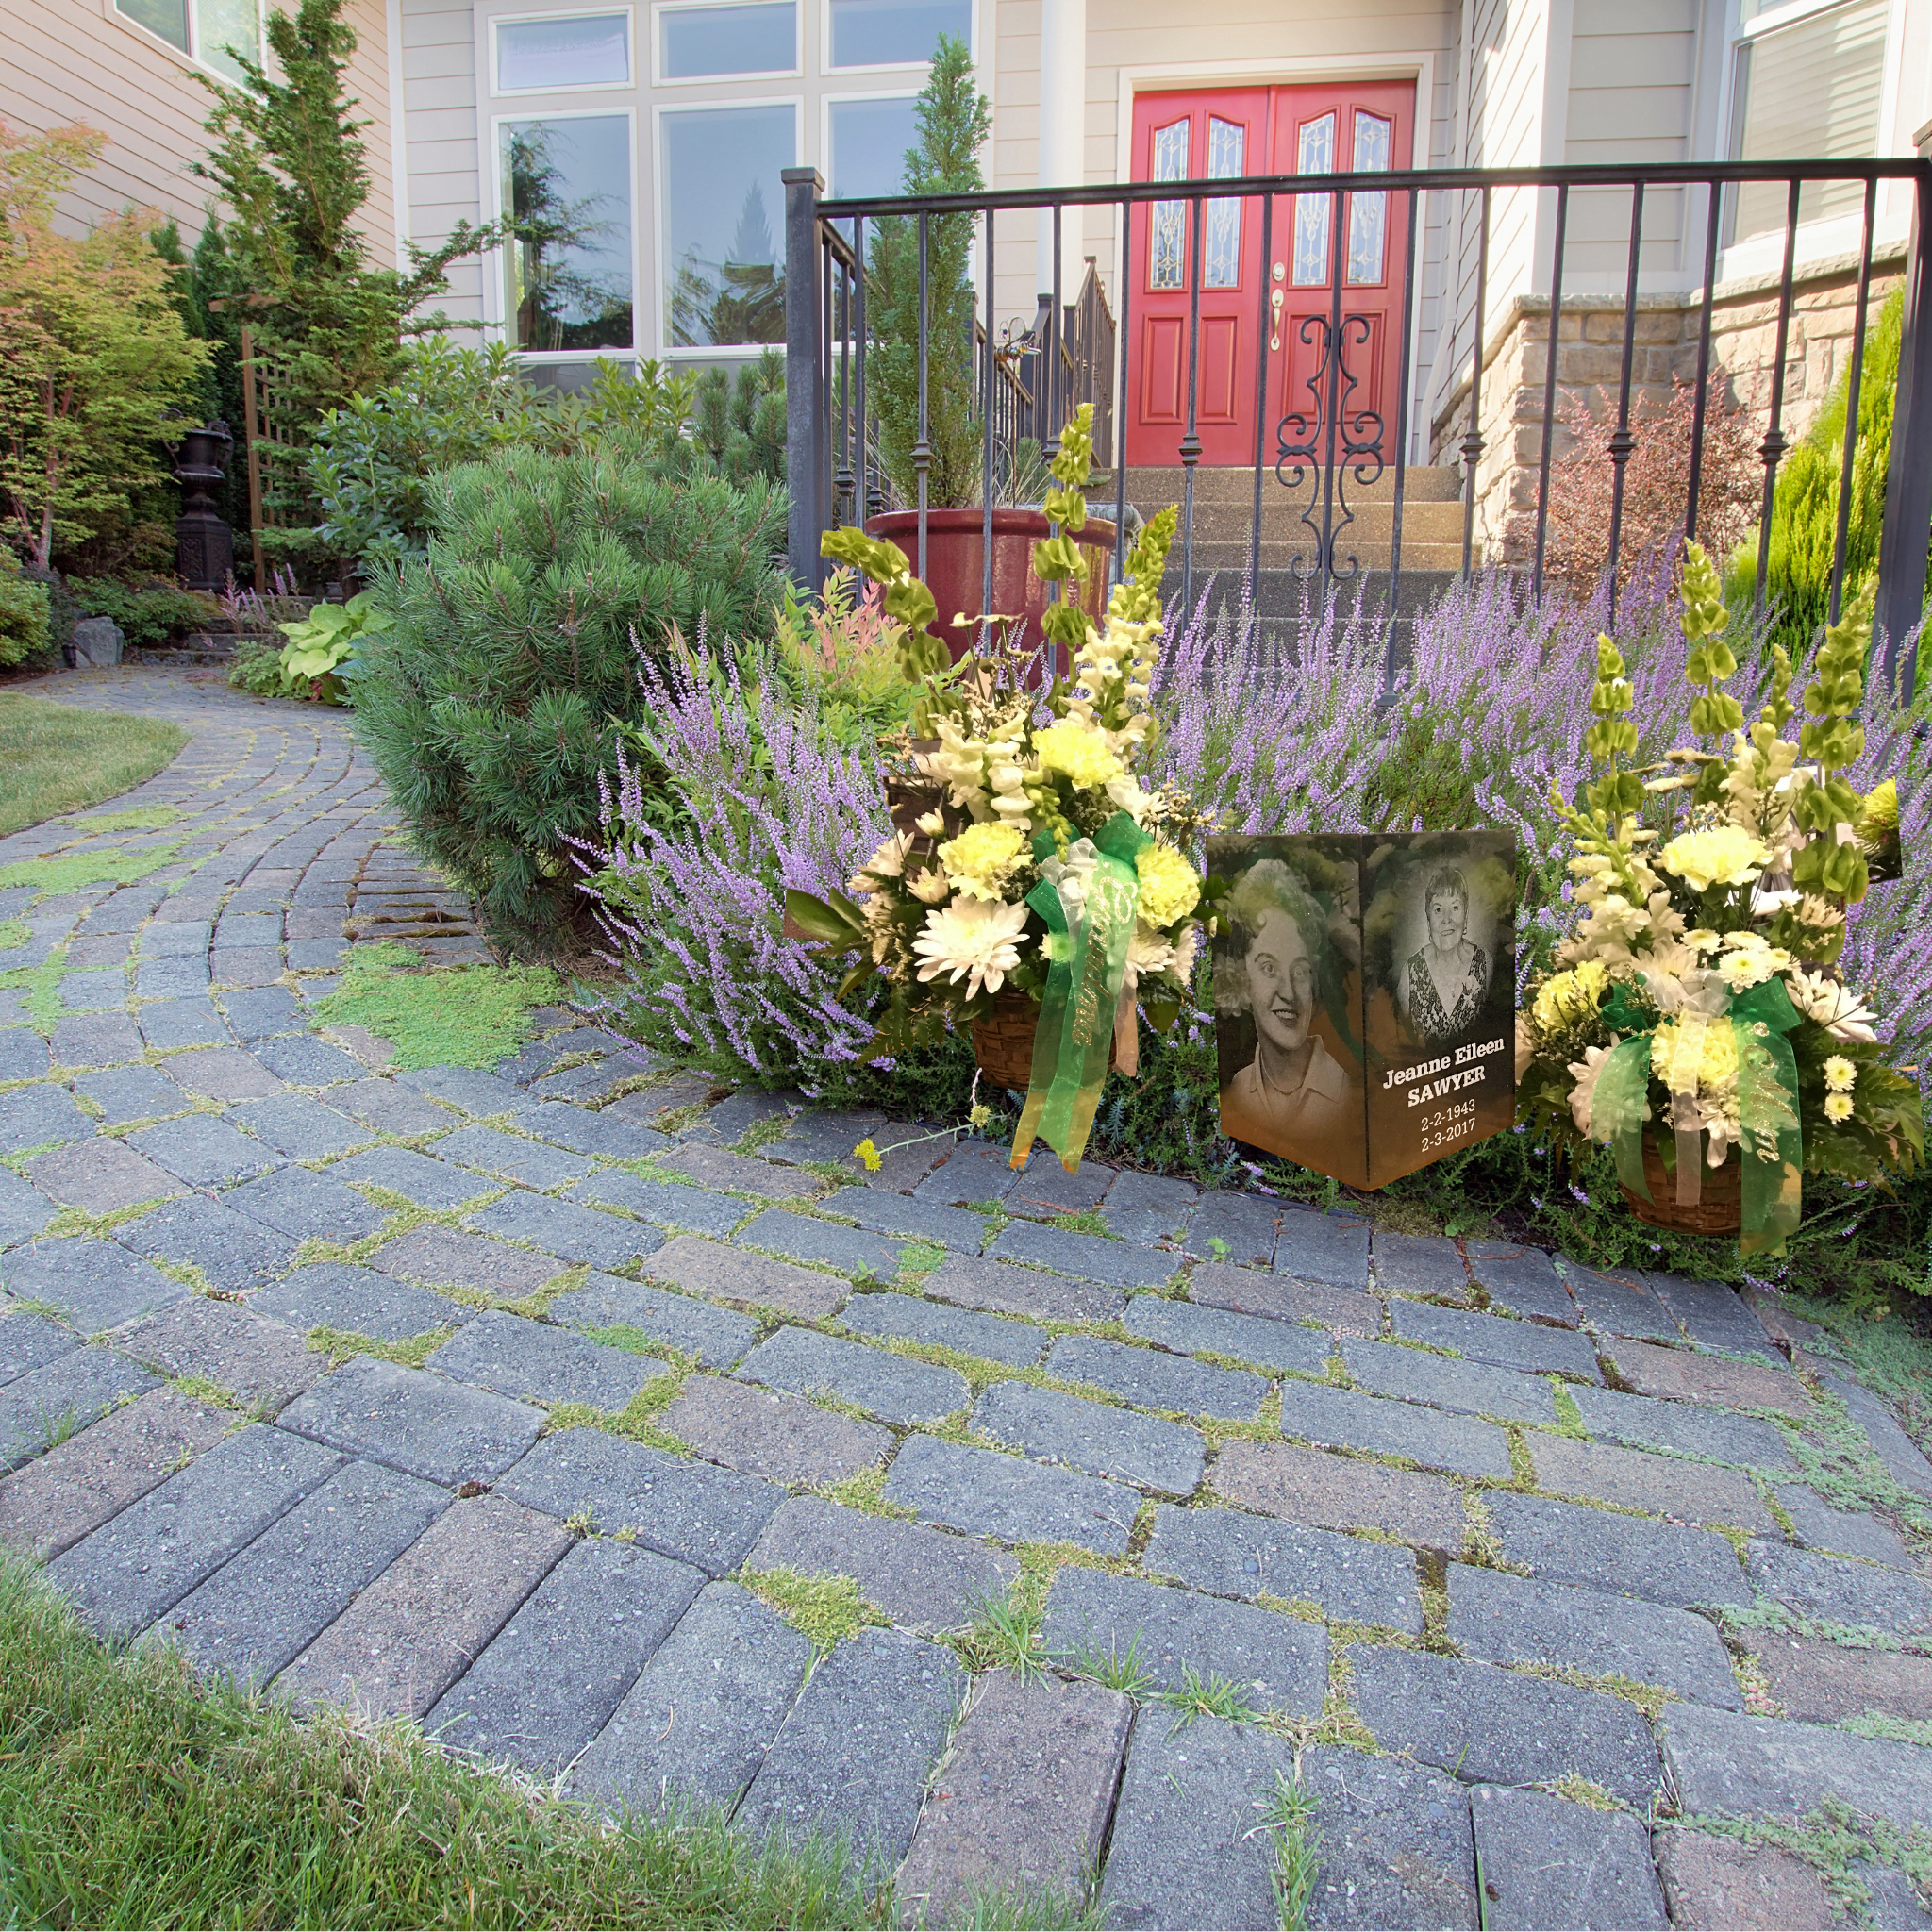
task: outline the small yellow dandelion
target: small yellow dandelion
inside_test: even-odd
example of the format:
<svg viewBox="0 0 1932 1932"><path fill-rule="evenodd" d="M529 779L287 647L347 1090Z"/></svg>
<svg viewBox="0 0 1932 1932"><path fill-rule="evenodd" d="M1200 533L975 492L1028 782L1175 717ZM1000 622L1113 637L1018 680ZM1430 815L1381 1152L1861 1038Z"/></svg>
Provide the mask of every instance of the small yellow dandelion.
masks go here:
<svg viewBox="0 0 1932 1932"><path fill-rule="evenodd" d="M878 1172L882 1165L882 1159L872 1139L868 1137L858 1143L853 1150L854 1156L860 1160L868 1172Z"/></svg>

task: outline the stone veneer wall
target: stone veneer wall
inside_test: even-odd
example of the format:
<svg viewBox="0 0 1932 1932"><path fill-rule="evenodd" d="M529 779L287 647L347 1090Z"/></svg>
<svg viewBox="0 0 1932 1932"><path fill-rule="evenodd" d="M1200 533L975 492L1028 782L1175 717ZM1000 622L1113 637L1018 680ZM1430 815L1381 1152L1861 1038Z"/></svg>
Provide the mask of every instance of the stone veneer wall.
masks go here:
<svg viewBox="0 0 1932 1932"><path fill-rule="evenodd" d="M1525 562L1533 556L1549 333L1548 297L1519 296L1489 341L1483 369L1480 425L1484 446L1477 468L1475 529L1479 553L1491 562ZM1794 278L1782 417L1784 435L1794 442L1815 418L1849 356L1856 320L1857 259L1845 256L1815 264ZM1772 366L1775 349L1779 282L1774 275L1719 285L1712 307L1712 400L1750 414L1756 441L1768 428ZM1582 401L1608 431L1616 420L1624 324L1621 295L1565 295L1559 319L1554 465L1579 441L1560 421L1566 401ZM1695 381L1703 295L1690 296L1640 297L1634 336L1632 421L1641 436L1642 415L1670 398L1674 384ZM1431 462L1459 465L1469 412L1466 374L1431 424ZM1872 320L1903 274L1902 247L1874 259L1870 297Z"/></svg>

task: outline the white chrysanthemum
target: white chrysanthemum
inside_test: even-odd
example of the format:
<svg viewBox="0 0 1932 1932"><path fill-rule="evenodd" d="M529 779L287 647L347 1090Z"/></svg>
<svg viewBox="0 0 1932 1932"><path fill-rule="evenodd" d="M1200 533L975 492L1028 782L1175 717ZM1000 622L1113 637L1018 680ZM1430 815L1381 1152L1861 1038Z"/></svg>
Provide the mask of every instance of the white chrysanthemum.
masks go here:
<svg viewBox="0 0 1932 1932"><path fill-rule="evenodd" d="M1116 808L1128 813L1137 824L1143 824L1155 801L1132 774L1108 781L1105 789L1107 797Z"/></svg>
<svg viewBox="0 0 1932 1932"><path fill-rule="evenodd" d="M1857 995L1825 974L1810 974L1797 969L1788 975L1788 991L1799 1013L1820 1024L1840 1041L1872 1043L1875 1041L1874 1015Z"/></svg>
<svg viewBox="0 0 1932 1932"><path fill-rule="evenodd" d="M983 986L988 992L998 992L1007 974L1019 964L1019 945L1028 916L1025 905L993 905L967 900L928 913L924 928L914 940L913 950L923 961L916 977L923 983L946 974L953 983L967 979L967 998L975 997Z"/></svg>
<svg viewBox="0 0 1932 1932"><path fill-rule="evenodd" d="M847 891L856 895L878 891L882 882L900 877L903 874L905 859L910 844L910 835L895 832L878 849L871 859L847 884Z"/></svg>
<svg viewBox="0 0 1932 1932"><path fill-rule="evenodd" d="M1575 1082L1570 1096L1571 1109L1579 1132L1590 1136L1594 1091L1612 1048L1593 1046L1586 1049L1583 1062L1570 1063L1568 1069Z"/></svg>
<svg viewBox="0 0 1932 1932"><path fill-rule="evenodd" d="M944 902L951 892L952 884L943 866L933 865L908 878L908 889L915 899L929 906L936 906Z"/></svg>
<svg viewBox="0 0 1932 1932"><path fill-rule="evenodd" d="M1776 971L1790 963L1789 955L1760 943L1728 952L1719 962L1716 970L1732 992L1740 992L1772 977Z"/></svg>
<svg viewBox="0 0 1932 1932"><path fill-rule="evenodd" d="M1175 958L1175 950L1158 930L1149 926L1145 921L1137 919L1128 948L1124 984L1130 991L1142 981L1158 974L1172 970Z"/></svg>
<svg viewBox="0 0 1932 1932"><path fill-rule="evenodd" d="M1171 971L1184 985L1190 982L1196 959L1201 931L1199 924L1190 924L1174 945L1174 958Z"/></svg>
<svg viewBox="0 0 1932 1932"><path fill-rule="evenodd" d="M1830 1091L1838 1093L1850 1093L1857 1081L1857 1070L1854 1062L1842 1056L1833 1056L1826 1058L1822 1069L1825 1085Z"/></svg>
<svg viewBox="0 0 1932 1932"><path fill-rule="evenodd" d="M1835 1124L1840 1124L1850 1119L1853 1111L1853 1104L1849 1093L1828 1092L1824 1103L1824 1112L1826 1120Z"/></svg>

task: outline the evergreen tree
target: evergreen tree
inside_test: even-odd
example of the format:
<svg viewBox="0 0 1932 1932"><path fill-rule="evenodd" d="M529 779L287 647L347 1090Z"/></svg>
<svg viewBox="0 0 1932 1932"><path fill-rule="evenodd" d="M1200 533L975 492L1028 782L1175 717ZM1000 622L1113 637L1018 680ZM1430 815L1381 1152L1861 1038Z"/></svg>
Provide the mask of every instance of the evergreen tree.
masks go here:
<svg viewBox="0 0 1932 1932"><path fill-rule="evenodd" d="M963 507L977 502L983 481L973 352L974 293L969 271L975 218L962 214L930 217L927 225L927 306L923 326L927 339L927 502L934 507ZM917 472L913 453L918 438L919 236L917 220L893 216L873 225L868 265L869 398L878 414L881 460L896 495L908 507L917 503ZM941 35L926 85L914 105L919 139L905 159L904 189L908 194L962 193L985 188L979 155L991 130L991 108L974 79L967 41Z"/></svg>
<svg viewBox="0 0 1932 1932"><path fill-rule="evenodd" d="M664 479L618 438L568 455L517 445L437 478L426 554L377 566L377 591L395 625L363 644L355 688L358 726L425 855L448 872L476 899L494 938L523 954L556 947L580 916L578 844L596 834L602 776L627 723L641 714L636 654L662 655L675 629L694 640L703 626L714 642L769 635L777 592L772 555L783 541L784 495L762 485L741 491L717 478Z"/></svg>

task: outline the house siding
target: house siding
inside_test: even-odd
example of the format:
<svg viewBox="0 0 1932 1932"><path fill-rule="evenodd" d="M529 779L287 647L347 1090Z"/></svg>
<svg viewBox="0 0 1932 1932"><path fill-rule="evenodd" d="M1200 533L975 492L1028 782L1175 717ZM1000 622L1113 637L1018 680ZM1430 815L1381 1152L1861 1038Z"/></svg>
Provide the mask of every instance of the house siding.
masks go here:
<svg viewBox="0 0 1932 1932"><path fill-rule="evenodd" d="M110 0L8 0L0 8L0 114L14 129L39 133L78 122L105 131L109 139L101 164L75 181L58 210L63 225L77 231L131 205L154 208L176 222L190 246L202 228L210 190L190 171L208 144L203 127L213 101L193 62L113 11ZM368 238L373 258L386 265L395 253L387 34L382 0L351 0L344 16L359 42L350 67L350 85L371 125L362 132L374 185L358 224Z"/></svg>

